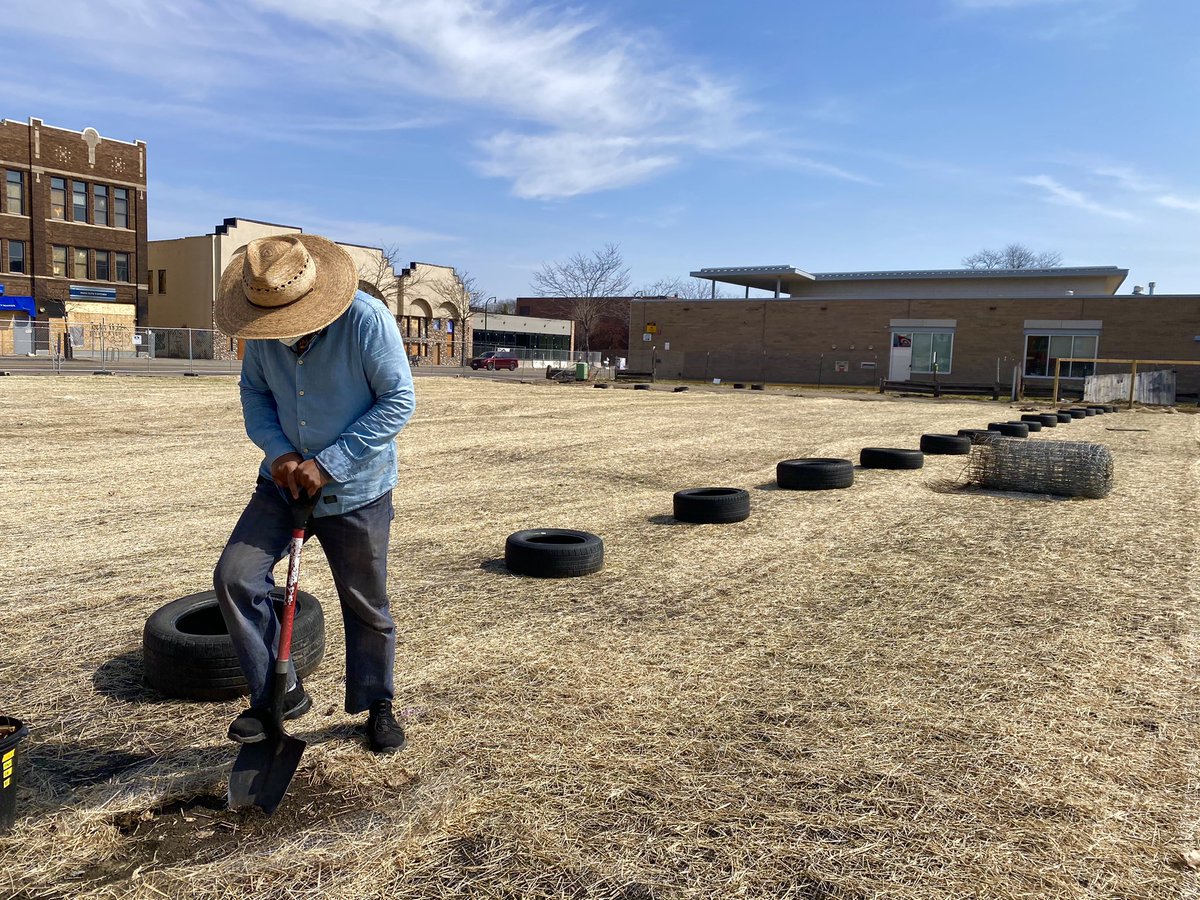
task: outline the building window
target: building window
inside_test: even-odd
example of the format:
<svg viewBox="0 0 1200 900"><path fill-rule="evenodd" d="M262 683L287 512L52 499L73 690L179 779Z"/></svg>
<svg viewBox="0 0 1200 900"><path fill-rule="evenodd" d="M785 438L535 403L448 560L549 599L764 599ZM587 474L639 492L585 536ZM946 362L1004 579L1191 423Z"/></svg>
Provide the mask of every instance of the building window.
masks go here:
<svg viewBox="0 0 1200 900"><path fill-rule="evenodd" d="M158 293L162 294L166 294L166 270L158 270Z"/></svg>
<svg viewBox="0 0 1200 900"><path fill-rule="evenodd" d="M22 172L18 171L8 170L6 174L6 211L11 214L20 215L25 214L24 199L24 182Z"/></svg>
<svg viewBox="0 0 1200 900"><path fill-rule="evenodd" d="M115 188L114 193L114 226L120 228L128 228L128 190L123 188Z"/></svg>
<svg viewBox="0 0 1200 900"><path fill-rule="evenodd" d="M52 274L56 277L66 277L67 273L67 246L52 245L51 250Z"/></svg>
<svg viewBox="0 0 1200 900"><path fill-rule="evenodd" d="M1025 376L1030 377L1054 377L1056 360L1063 358L1096 358L1098 349L1098 335L1080 335L1062 334L1050 335L1026 334ZM1084 378L1094 374L1094 364L1086 362L1063 363L1060 368L1060 376L1070 378Z"/></svg>
<svg viewBox="0 0 1200 900"><path fill-rule="evenodd" d="M93 184L93 224L108 226L108 190L106 185Z"/></svg>
<svg viewBox="0 0 1200 900"><path fill-rule="evenodd" d="M51 177L51 219L65 220L66 216L65 210L66 206L66 183L65 179L58 177Z"/></svg>
<svg viewBox="0 0 1200 900"><path fill-rule="evenodd" d="M88 279L88 251L83 248L76 248L74 251L74 264L72 277L79 279Z"/></svg>
<svg viewBox="0 0 1200 900"><path fill-rule="evenodd" d="M72 181L72 217L73 221L86 223L88 219L87 214L87 199L86 182Z"/></svg>
<svg viewBox="0 0 1200 900"><path fill-rule="evenodd" d="M910 372L921 374L949 374L952 368L953 332L894 332L893 337L893 347L911 346Z"/></svg>
<svg viewBox="0 0 1200 900"><path fill-rule="evenodd" d="M110 255L108 251L95 251L95 280L106 281L110 280Z"/></svg>
<svg viewBox="0 0 1200 900"><path fill-rule="evenodd" d="M129 282L129 253L117 252L114 255L115 280L119 282Z"/></svg>
<svg viewBox="0 0 1200 900"><path fill-rule="evenodd" d="M8 271L12 273L26 273L25 256L25 243L22 241L11 240L8 242L9 250L9 258Z"/></svg>

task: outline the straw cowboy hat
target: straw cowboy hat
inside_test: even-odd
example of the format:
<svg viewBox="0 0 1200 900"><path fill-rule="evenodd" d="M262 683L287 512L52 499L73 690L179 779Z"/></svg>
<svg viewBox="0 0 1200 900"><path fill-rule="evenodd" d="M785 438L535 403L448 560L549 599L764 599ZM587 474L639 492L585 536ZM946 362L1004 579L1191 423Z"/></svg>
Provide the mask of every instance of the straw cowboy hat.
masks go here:
<svg viewBox="0 0 1200 900"><path fill-rule="evenodd" d="M321 330L339 317L351 304L359 282L353 260L345 250L326 238L314 235L294 234L256 239L237 251L223 272L213 314L217 327L230 336L246 339L293 338Z"/></svg>

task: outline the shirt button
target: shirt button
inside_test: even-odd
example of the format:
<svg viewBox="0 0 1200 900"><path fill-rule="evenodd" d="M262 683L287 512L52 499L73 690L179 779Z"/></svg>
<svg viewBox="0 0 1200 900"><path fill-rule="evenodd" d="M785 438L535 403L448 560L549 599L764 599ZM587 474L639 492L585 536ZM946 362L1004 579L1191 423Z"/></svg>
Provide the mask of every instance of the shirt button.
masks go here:
<svg viewBox="0 0 1200 900"><path fill-rule="evenodd" d="M302 420L299 422L300 426L306 426L306 421Z"/></svg>
<svg viewBox="0 0 1200 900"><path fill-rule="evenodd" d="M303 447L302 450L302 452L307 453L309 452L309 448L305 447Z"/></svg>
<svg viewBox="0 0 1200 900"><path fill-rule="evenodd" d="M306 393L302 390L299 391L299 396L304 396L305 394Z"/></svg>
<svg viewBox="0 0 1200 900"><path fill-rule="evenodd" d="M300 358L297 362L297 364L302 366L304 361L301 359Z"/></svg>

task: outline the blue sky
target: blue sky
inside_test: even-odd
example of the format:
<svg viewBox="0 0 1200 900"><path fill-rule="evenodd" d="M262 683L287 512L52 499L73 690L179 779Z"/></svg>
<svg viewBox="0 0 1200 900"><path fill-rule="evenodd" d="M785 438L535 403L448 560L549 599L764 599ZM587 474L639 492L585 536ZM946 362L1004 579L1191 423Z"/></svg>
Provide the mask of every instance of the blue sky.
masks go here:
<svg viewBox="0 0 1200 900"><path fill-rule="evenodd" d="M638 287L707 266L790 264L812 272L957 266L968 253L1014 241L1062 252L1065 265L1118 265L1132 270L1123 291L1153 279L1162 293L1200 293L1200 4L1190 0L673 0L559 4L488 0L55 0L8 9L0 115L148 142L150 238L206 233L227 216L265 219L356 243L399 245L401 259L448 263L473 274L488 295L528 295L531 274L541 263L618 242Z"/></svg>

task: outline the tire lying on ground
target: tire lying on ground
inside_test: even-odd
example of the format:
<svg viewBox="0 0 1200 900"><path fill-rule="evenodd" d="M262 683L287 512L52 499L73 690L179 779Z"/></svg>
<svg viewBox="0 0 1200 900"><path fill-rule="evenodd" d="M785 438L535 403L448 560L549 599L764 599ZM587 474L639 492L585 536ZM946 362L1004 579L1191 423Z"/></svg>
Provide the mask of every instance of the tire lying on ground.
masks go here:
<svg viewBox="0 0 1200 900"><path fill-rule="evenodd" d="M1039 414L1038 418L1044 428L1052 428L1056 427L1059 421L1057 414L1052 413L1048 414Z"/></svg>
<svg viewBox="0 0 1200 900"><path fill-rule="evenodd" d="M780 461L776 468L777 484L781 489L796 490L816 490L837 489L850 487L853 483L854 474L852 461L847 459L821 458L802 458Z"/></svg>
<svg viewBox="0 0 1200 900"><path fill-rule="evenodd" d="M686 489L676 492L673 496L673 513L675 518L681 521L703 524L723 524L736 522L748 519L750 512L750 500L748 492L744 489L711 487L707 488Z"/></svg>
<svg viewBox="0 0 1200 900"><path fill-rule="evenodd" d="M597 389L607 389L609 386L609 384L605 382L598 382L594 383L593 387Z"/></svg>
<svg viewBox="0 0 1200 900"><path fill-rule="evenodd" d="M649 390L651 385L643 383L635 384L633 386L633 390Z"/></svg>
<svg viewBox="0 0 1200 900"><path fill-rule="evenodd" d="M1069 424L1074 418L1069 411L1063 410L1055 414L1059 424Z"/></svg>
<svg viewBox="0 0 1200 900"><path fill-rule="evenodd" d="M1017 423L1007 422L995 423L988 424L988 430L995 432L1003 436L1024 438L1028 436L1029 430L1026 423Z"/></svg>
<svg viewBox="0 0 1200 900"><path fill-rule="evenodd" d="M1091 410L1093 415L1104 415L1107 411L1105 407L1101 405L1092 405L1087 407L1087 409Z"/></svg>
<svg viewBox="0 0 1200 900"><path fill-rule="evenodd" d="M920 440L920 449L923 453L949 455L963 455L969 453L972 443L971 436L928 433L923 435Z"/></svg>
<svg viewBox="0 0 1200 900"><path fill-rule="evenodd" d="M199 700L224 700L247 694L248 688L214 592L204 591L170 602L147 618L143 632L144 679L148 686L169 697ZM324 619L320 603L310 594L298 590L291 654L301 678L318 668L325 651ZM278 588L271 596L282 605L283 590Z"/></svg>
<svg viewBox="0 0 1200 900"><path fill-rule="evenodd" d="M1093 417L1098 414L1096 408L1086 407L1083 410L1086 417Z"/></svg>
<svg viewBox="0 0 1200 900"><path fill-rule="evenodd" d="M1042 425L1040 421L1019 421L1021 422L1014 421L1009 424L1017 424L1026 426L1028 433L1040 432L1042 429Z"/></svg>
<svg viewBox="0 0 1200 900"><path fill-rule="evenodd" d="M1079 419L1086 418L1087 414L1086 410L1081 408L1070 408L1065 411L1070 415L1072 419Z"/></svg>
<svg viewBox="0 0 1200 900"><path fill-rule="evenodd" d="M603 567L604 551L602 538L589 532L565 529L527 529L508 535L505 546L505 562L508 569L515 574L544 578L561 578L583 576L599 571Z"/></svg>
<svg viewBox="0 0 1200 900"><path fill-rule="evenodd" d="M868 447L860 450L860 465L864 468L872 468L902 470L922 469L924 455L920 450L893 448Z"/></svg>

